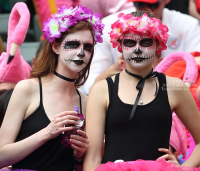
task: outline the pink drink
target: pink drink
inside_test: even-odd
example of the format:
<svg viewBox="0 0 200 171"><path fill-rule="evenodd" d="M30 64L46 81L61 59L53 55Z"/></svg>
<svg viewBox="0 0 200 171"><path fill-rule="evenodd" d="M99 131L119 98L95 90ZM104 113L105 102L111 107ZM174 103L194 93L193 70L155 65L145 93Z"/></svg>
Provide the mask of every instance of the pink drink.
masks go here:
<svg viewBox="0 0 200 171"><path fill-rule="evenodd" d="M81 129L79 130L84 130L84 122L85 120L83 114L80 114L79 111L78 106L75 106L74 109L75 112L76 110L78 114L76 115L81 119L77 121L76 120L77 124L75 125L74 126L73 124L74 128L73 130L64 132L64 134L62 138L61 143L62 143L64 148L71 148L70 136L73 135L77 135L77 133L78 135L77 130ZM65 127L70 126L72 125L65 125L67 126Z"/></svg>

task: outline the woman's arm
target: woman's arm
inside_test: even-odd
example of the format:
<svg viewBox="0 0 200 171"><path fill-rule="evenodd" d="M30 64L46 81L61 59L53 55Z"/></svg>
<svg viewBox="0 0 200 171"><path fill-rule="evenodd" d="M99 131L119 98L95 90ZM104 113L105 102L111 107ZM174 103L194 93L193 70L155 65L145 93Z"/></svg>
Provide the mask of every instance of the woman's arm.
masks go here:
<svg viewBox="0 0 200 171"><path fill-rule="evenodd" d="M200 133L199 135L200 129L200 114L198 110L194 100L189 90L185 84L179 79L177 79L173 78L175 84L173 85L173 89L170 90L170 89L167 91L172 91L173 95L171 96L174 98L173 102L174 106L174 110L177 115L182 122L186 127L192 135L195 141L196 145L196 147L193 152L189 159L185 162L184 161L183 166L195 167L199 167L200 165ZM171 95L171 92L167 93L169 94L170 93Z"/></svg>
<svg viewBox="0 0 200 171"><path fill-rule="evenodd" d="M87 148L86 153L84 161L84 171L93 171L101 164L102 156L102 147L104 136L105 123L105 119L108 101L108 88L106 80L102 80L94 84L90 91L87 104L86 111L86 132L88 137L89 143L88 150Z"/></svg>
<svg viewBox="0 0 200 171"><path fill-rule="evenodd" d="M199 21L200 19L200 15L197 10L196 7L195 1L193 0L189 0L189 14L194 17L198 19Z"/></svg>
<svg viewBox="0 0 200 171"><path fill-rule="evenodd" d="M121 54L117 59L116 62L107 69L100 74L96 79L95 82L106 79L108 77L113 77L111 76L115 75L123 70L125 67L124 59L123 58Z"/></svg>
<svg viewBox="0 0 200 171"><path fill-rule="evenodd" d="M29 154L34 150L37 148L35 141L38 141L38 146L42 145L45 141L45 137L42 132L39 136L36 137L34 136L28 139L26 139L22 142L18 142L13 144L17 136L21 126L26 110L30 104L30 99L29 94L31 97L31 92L28 88L29 85L30 87L29 81L25 80L27 81L22 81L17 84L14 90L7 108L7 112L6 112L4 120L0 129L0 168L13 164L19 161Z"/></svg>
<svg viewBox="0 0 200 171"><path fill-rule="evenodd" d="M73 129L73 127L64 127L65 124L75 124L74 120L78 120L78 117L74 116L77 112L64 112L56 115L53 120L47 127L27 138L18 142L14 143L20 129L27 109L31 103L32 92L31 91L31 83L29 80L25 80L18 83L15 88L11 97L7 110L2 126L0 129L0 168L10 165L20 161L42 145L48 140L56 137L62 132L67 131Z"/></svg>

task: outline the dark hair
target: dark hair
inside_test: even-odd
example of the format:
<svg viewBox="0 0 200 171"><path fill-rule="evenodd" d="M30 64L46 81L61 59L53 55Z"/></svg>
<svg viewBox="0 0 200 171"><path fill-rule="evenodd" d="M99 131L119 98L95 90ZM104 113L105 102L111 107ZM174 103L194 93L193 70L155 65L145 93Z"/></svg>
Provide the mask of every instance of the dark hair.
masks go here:
<svg viewBox="0 0 200 171"><path fill-rule="evenodd" d="M3 121L7 108L9 101L13 91L13 89L8 89L10 90L1 90L0 93L0 128L1 126L1 125Z"/></svg>
<svg viewBox="0 0 200 171"><path fill-rule="evenodd" d="M170 144L172 151L172 153L175 153L176 152L175 148L171 145Z"/></svg>
<svg viewBox="0 0 200 171"><path fill-rule="evenodd" d="M149 9L145 9L147 10L139 10L135 12L130 13L135 17L140 17L144 15L145 12L147 14L149 18L155 17L154 13Z"/></svg>
<svg viewBox="0 0 200 171"><path fill-rule="evenodd" d="M6 47L5 47L1 37L0 38L0 56L2 52L6 52Z"/></svg>
<svg viewBox="0 0 200 171"><path fill-rule="evenodd" d="M31 78L36 78L44 76L46 76L53 73L54 72L58 62L58 56L52 49L52 45L46 40L45 40L43 49L42 50L39 54L33 69L31 73ZM55 41L60 45L61 43L64 39L67 34L82 30L90 30L92 34L94 41L94 32L91 23L82 21L79 21L77 24L71 27L69 27L68 31L62 34L61 38L57 38ZM77 78L75 82L75 86L78 87L79 87L84 84L87 79L89 74L89 70L93 56L94 52L94 49L93 49L90 60L87 65L83 70L79 72ZM95 45L95 40L94 43Z"/></svg>

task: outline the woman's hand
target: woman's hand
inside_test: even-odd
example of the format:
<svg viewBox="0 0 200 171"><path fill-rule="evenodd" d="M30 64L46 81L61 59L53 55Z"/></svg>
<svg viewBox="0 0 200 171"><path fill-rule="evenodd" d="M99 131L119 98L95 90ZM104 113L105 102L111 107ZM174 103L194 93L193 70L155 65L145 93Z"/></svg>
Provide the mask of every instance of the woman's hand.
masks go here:
<svg viewBox="0 0 200 171"><path fill-rule="evenodd" d="M53 120L51 122L46 128L48 136L48 139L52 139L56 137L62 133L63 132L69 131L74 129L74 128L73 124L74 125L77 123L75 122L79 120L79 118L77 115L76 117L77 113L76 111L66 111L55 115ZM73 125L71 126L65 127L67 126L64 125Z"/></svg>
<svg viewBox="0 0 200 171"><path fill-rule="evenodd" d="M71 146L74 150L74 157L78 159L81 159L83 156L87 148L89 143L88 138L85 132L86 131L78 130L77 131L78 135L71 135L70 138Z"/></svg>
<svg viewBox="0 0 200 171"><path fill-rule="evenodd" d="M160 148L159 147L158 151L166 153L166 154L158 158L157 160L162 159L167 159L167 162L171 162L175 164L176 166L180 166L180 165L176 158L169 150L170 149Z"/></svg>

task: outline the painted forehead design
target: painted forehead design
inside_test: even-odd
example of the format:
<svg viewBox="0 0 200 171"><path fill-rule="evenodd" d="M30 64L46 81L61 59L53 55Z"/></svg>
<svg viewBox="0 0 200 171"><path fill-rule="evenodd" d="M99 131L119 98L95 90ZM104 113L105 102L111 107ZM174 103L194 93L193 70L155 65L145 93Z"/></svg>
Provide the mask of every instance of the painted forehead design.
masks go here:
<svg viewBox="0 0 200 171"><path fill-rule="evenodd" d="M168 30L167 26L162 24L161 20L158 19L153 17L154 18L150 18L149 19L148 14L144 13L143 16L139 17L135 17L131 14L127 14L121 13L118 16L118 20L114 23L113 23L111 27L112 29L110 33L109 32L111 40L109 41L111 42L113 47L118 47L118 51L121 52L122 52L121 45L119 40L121 40L123 39L123 35L127 33L137 34L141 35L146 34L150 35L156 40L159 42L158 49L157 47L156 54L157 54L163 50L165 50L167 47L166 42L167 44L168 36Z"/></svg>
<svg viewBox="0 0 200 171"><path fill-rule="evenodd" d="M153 40L154 42L155 38L154 40L151 36L143 35L139 36L129 35L125 35L123 39L123 40L126 39L131 39L137 41L139 41L145 38L149 38Z"/></svg>

